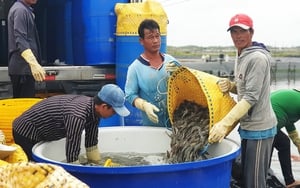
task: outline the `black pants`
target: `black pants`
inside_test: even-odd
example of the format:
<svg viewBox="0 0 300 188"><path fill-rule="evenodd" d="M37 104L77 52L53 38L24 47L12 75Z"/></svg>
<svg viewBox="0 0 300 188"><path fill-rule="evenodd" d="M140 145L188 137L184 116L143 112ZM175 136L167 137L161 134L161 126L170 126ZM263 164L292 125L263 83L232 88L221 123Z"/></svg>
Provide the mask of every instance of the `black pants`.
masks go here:
<svg viewBox="0 0 300 188"><path fill-rule="evenodd" d="M273 146L273 148L276 148L278 152L278 156L282 172L286 185L288 185L294 182L295 181L292 173L291 160L290 141L289 137L280 130L279 130L274 139Z"/></svg>
<svg viewBox="0 0 300 188"><path fill-rule="evenodd" d="M19 145L20 145L22 149L23 149L26 154L28 158L28 160L33 161L34 161L33 158L32 150L33 146L37 143L19 134L13 129L13 134L14 142Z"/></svg>
<svg viewBox="0 0 300 188"><path fill-rule="evenodd" d="M35 97L35 81L32 75L10 75L10 77L12 84L13 94L13 98L31 98Z"/></svg>

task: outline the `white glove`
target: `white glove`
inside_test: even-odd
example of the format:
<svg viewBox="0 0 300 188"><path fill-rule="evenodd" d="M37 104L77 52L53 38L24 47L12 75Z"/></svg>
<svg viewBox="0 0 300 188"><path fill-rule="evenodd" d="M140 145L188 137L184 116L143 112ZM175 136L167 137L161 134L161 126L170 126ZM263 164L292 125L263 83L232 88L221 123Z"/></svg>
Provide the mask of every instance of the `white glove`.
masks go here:
<svg viewBox="0 0 300 188"><path fill-rule="evenodd" d="M230 81L230 80L226 78L222 78L217 81L218 86L221 91L221 92L226 93L232 90L233 88L234 90L235 84L235 83Z"/></svg>
<svg viewBox="0 0 300 188"><path fill-rule="evenodd" d="M45 71L40 65L37 61L34 55L31 50L32 49L25 49L21 54L21 55L26 61L29 65L31 69L32 74L35 80L38 81L44 81L45 79L46 72Z"/></svg>
<svg viewBox="0 0 300 188"><path fill-rule="evenodd" d="M142 105L144 106L144 110L146 113L148 117L153 123L157 123L159 122L158 117L155 113L155 112L159 112L159 110L156 106L151 104L152 103L146 102Z"/></svg>
<svg viewBox="0 0 300 188"><path fill-rule="evenodd" d="M300 140L297 130L295 130L293 131L288 133L289 135L289 136L293 142L296 147L297 147L299 153L300 155Z"/></svg>
<svg viewBox="0 0 300 188"><path fill-rule="evenodd" d="M175 62L171 62L167 63L165 68L167 72L171 72L170 73L174 72L179 68L176 64Z"/></svg>
<svg viewBox="0 0 300 188"><path fill-rule="evenodd" d="M236 122L243 116L247 113L251 106L246 100L242 99L242 100L238 102L224 118L220 121L213 125L209 133L209 139L208 137L209 143L221 142L224 138L229 129L233 127L231 126Z"/></svg>
<svg viewBox="0 0 300 188"><path fill-rule="evenodd" d="M155 112L159 112L159 109L154 105L140 98L138 98L134 101L134 105L139 109L145 112L150 121L154 122L152 123L157 123L159 122L158 117L155 113Z"/></svg>
<svg viewBox="0 0 300 188"><path fill-rule="evenodd" d="M86 148L86 155L89 163L100 164L101 162L101 158L99 150L97 145L94 146Z"/></svg>

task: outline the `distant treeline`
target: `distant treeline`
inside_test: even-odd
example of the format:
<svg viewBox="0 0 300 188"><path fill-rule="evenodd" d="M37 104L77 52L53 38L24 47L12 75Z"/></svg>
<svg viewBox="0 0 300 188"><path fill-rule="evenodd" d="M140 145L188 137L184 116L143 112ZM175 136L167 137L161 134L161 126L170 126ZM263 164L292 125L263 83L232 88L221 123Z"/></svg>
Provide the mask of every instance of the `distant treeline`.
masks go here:
<svg viewBox="0 0 300 188"><path fill-rule="evenodd" d="M212 57L220 57L220 55L236 56L235 55L235 50L234 46L229 46L225 47L219 46L204 47L189 45L191 46L183 46L179 47L171 46L167 46L167 52L177 58L201 58L208 55ZM300 57L300 46L298 47L276 47L268 46L267 48L269 49L272 54L273 57Z"/></svg>

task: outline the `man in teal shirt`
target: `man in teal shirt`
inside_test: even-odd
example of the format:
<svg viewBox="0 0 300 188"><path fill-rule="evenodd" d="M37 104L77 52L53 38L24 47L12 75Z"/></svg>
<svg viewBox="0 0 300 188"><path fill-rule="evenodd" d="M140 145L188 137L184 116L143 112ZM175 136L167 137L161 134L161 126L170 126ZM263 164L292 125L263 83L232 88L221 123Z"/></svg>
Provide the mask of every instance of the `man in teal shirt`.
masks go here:
<svg viewBox="0 0 300 188"><path fill-rule="evenodd" d="M145 19L140 24L138 28L139 38L139 43L143 46L144 50L128 67L126 82L125 87L126 100L131 104L142 111L143 121L143 125L150 126L171 127L167 110L167 80L171 72L174 72L178 67L177 60L169 54L162 53L160 50L161 44L160 26L154 19Z"/></svg>
<svg viewBox="0 0 300 188"><path fill-rule="evenodd" d="M279 161L281 166L282 172L287 188L298 186L300 186L300 181L295 181L292 171L291 163L291 159L290 142L289 137L297 148L300 155L300 139L296 128L294 123L300 119L300 90L294 89L282 89L275 91L271 94L271 100L272 106L277 118L278 123L277 128L278 132L274 139L273 148L277 148L278 152ZM280 129L284 127L288 134L288 136Z"/></svg>

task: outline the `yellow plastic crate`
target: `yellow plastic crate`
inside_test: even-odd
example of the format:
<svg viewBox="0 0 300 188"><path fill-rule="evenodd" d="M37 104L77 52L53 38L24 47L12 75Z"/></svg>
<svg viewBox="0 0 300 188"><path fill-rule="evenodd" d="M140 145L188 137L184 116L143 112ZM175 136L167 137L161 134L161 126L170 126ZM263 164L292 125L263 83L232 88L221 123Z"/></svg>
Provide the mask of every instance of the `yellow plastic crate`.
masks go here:
<svg viewBox="0 0 300 188"><path fill-rule="evenodd" d="M14 143L12 133L12 123L15 118L19 116L33 105L38 102L42 100L41 98L16 98L12 99L4 99L0 100L0 129L4 132L6 139L6 143Z"/></svg>
<svg viewBox="0 0 300 188"><path fill-rule="evenodd" d="M173 114L176 108L185 100L191 101L208 108L210 121L209 125L210 129L213 125L219 121L233 108L236 103L234 99L228 94L223 94L218 87L217 82L220 78L216 76L200 71L182 66L175 73L174 71L168 81L168 111L171 123L173 123ZM228 135L237 123L236 123L226 131Z"/></svg>

